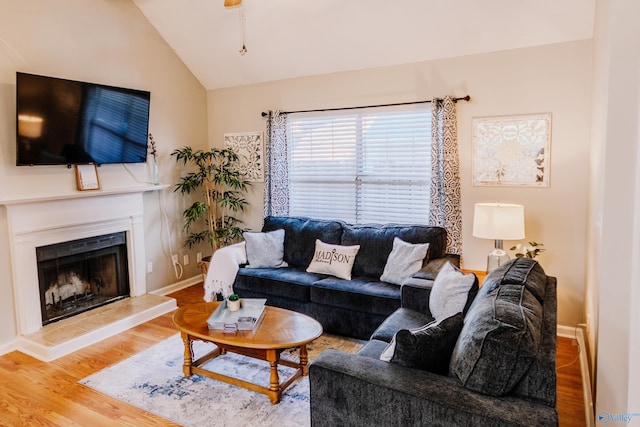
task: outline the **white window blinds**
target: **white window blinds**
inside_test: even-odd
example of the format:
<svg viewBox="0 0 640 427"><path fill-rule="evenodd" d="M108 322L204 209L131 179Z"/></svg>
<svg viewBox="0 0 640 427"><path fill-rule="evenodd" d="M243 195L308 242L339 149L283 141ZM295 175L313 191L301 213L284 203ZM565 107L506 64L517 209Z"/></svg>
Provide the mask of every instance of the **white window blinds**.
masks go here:
<svg viewBox="0 0 640 427"><path fill-rule="evenodd" d="M360 110L347 110L343 112L290 114L287 120L290 198L290 215L343 220L352 223L428 223L431 163L431 110L428 104L398 107Z"/></svg>

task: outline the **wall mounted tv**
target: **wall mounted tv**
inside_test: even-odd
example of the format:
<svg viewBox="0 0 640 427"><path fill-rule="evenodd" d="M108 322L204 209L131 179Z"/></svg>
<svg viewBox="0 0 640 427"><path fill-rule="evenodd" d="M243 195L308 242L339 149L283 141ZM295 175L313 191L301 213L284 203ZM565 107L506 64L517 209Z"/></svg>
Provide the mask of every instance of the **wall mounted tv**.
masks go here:
<svg viewBox="0 0 640 427"><path fill-rule="evenodd" d="M146 163L150 97L150 92L17 72L17 102L16 115L17 165L51 165L131 163Z"/></svg>

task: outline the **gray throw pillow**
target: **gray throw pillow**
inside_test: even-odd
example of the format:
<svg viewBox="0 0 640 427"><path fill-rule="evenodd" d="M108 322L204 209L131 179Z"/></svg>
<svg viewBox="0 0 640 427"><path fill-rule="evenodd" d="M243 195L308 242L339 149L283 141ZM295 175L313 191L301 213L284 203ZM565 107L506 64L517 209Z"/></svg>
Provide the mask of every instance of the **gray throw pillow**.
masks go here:
<svg viewBox="0 0 640 427"><path fill-rule="evenodd" d="M478 291L478 279L474 273L466 274L456 268L451 262L447 262L442 268L434 280L434 284L429 297L429 309L434 319L439 320L449 317L459 312L466 314L469 302L471 301Z"/></svg>
<svg viewBox="0 0 640 427"><path fill-rule="evenodd" d="M394 284L401 285L406 279L410 277L421 269L429 248L429 243L417 244L412 244L404 241L396 236L393 241L393 249L389 255L382 275L379 280Z"/></svg>
<svg viewBox="0 0 640 427"><path fill-rule="evenodd" d="M393 339L380 357L381 360L399 364L403 366L412 367L443 375L448 373L451 355L463 325L463 316L461 312L440 321L432 322L419 328L411 329L403 329L396 332Z"/></svg>
<svg viewBox="0 0 640 427"><path fill-rule="evenodd" d="M262 232L244 232L243 236L246 242L246 251L248 263L247 268L275 268L286 267L287 263L283 260L284 252L284 242L285 232L282 228L274 231L261 233Z"/></svg>

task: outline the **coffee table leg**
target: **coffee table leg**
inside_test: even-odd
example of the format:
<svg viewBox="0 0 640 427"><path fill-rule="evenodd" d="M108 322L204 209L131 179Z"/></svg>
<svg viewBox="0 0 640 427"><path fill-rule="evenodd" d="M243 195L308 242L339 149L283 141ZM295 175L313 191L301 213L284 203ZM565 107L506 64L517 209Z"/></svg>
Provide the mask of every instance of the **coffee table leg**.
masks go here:
<svg viewBox="0 0 640 427"><path fill-rule="evenodd" d="M187 333L181 332L181 336L185 347L184 352L183 373L186 377L190 377L192 374L191 369L193 357L193 343Z"/></svg>
<svg viewBox="0 0 640 427"><path fill-rule="evenodd" d="M278 371L278 355L276 350L267 350L266 354L266 358L270 365L270 384L268 396L274 405L280 401L281 393Z"/></svg>
<svg viewBox="0 0 640 427"><path fill-rule="evenodd" d="M300 351L299 362L303 377L308 375L308 354L307 350L306 345L301 345L300 347Z"/></svg>

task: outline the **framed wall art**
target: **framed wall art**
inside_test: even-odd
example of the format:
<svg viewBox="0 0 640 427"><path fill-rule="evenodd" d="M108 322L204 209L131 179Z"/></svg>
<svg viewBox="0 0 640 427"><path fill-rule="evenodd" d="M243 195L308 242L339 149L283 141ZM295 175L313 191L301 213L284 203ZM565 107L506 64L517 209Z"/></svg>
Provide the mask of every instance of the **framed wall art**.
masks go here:
<svg viewBox="0 0 640 427"><path fill-rule="evenodd" d="M83 165L79 164L76 167L76 177L77 187L79 191L94 190L100 190L100 184L97 169L95 164L87 164Z"/></svg>
<svg viewBox="0 0 640 427"><path fill-rule="evenodd" d="M473 118L473 151L472 172L473 186L508 186L531 187L549 187L550 146L551 140L551 113L539 114Z"/></svg>
<svg viewBox="0 0 640 427"><path fill-rule="evenodd" d="M224 142L225 148L231 148L239 157L238 170L245 180L252 182L264 182L264 149L263 132L249 132L245 133L224 133Z"/></svg>

